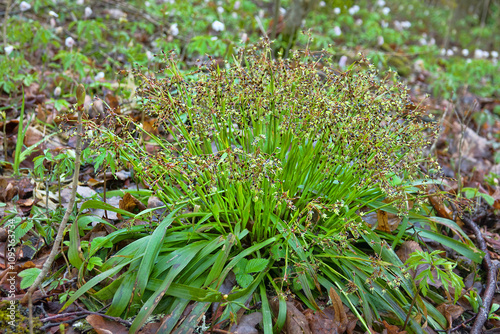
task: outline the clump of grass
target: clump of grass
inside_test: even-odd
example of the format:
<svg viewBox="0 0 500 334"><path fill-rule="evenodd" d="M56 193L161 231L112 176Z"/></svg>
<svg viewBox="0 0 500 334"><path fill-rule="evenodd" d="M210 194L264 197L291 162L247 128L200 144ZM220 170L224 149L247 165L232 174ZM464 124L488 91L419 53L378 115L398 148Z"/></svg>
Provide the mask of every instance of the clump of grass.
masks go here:
<svg viewBox="0 0 500 334"><path fill-rule="evenodd" d="M419 164L426 160L424 153L433 124L422 122L423 110L412 103L407 90L391 72L383 77L363 58L344 72L338 72L329 67L327 54L312 54L308 51L293 53L289 59L272 59L269 44L264 40L261 44L241 52L233 63L215 64L184 75L172 59L168 60L165 77L160 79L137 72L142 83L138 92L144 111L158 120L157 125L169 133L170 139L148 134L160 149L151 154L138 140L144 129L124 116L115 115L95 128L102 132L95 140L95 144L116 152L116 156L131 164L140 178L153 189L169 209L169 216L159 223L152 234L139 233L128 237L138 239L110 257L99 269L101 274L87 283L68 301L67 305L103 280L127 268L114 282L93 295L104 301L114 296L109 315L125 317L138 311L131 329L138 329L153 311L171 314L178 320L189 300L199 301L194 319L199 319L211 302L223 302L226 308L221 318L228 319L251 295L262 302L265 332L271 332L272 326L268 298L277 295L282 309L287 295L295 295L309 307L318 309L316 298L333 287L341 293L342 301L354 311L366 327L383 312L391 311L403 324L414 290L404 276L401 263L390 246L366 226L361 217L363 209L369 205L384 200L399 204L401 214L405 214L404 200L411 196L407 186L418 178ZM226 295L217 291L231 271L236 272L237 285ZM125 231L107 236L106 241L123 240ZM283 326L285 313L281 312L274 320L277 329ZM415 331L419 324L412 319L410 325Z"/></svg>

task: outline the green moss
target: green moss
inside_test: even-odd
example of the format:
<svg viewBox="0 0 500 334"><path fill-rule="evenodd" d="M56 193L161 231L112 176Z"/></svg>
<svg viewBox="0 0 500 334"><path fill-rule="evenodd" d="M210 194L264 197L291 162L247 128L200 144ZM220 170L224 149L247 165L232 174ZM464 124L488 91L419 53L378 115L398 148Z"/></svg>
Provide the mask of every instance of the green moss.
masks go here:
<svg viewBox="0 0 500 334"><path fill-rule="evenodd" d="M2 328L2 334L16 334L29 333L29 317L28 308L18 304L17 302L12 305L8 302L3 302L0 306L0 328ZM34 333L45 333L40 329L43 325L38 317L34 317L33 320Z"/></svg>

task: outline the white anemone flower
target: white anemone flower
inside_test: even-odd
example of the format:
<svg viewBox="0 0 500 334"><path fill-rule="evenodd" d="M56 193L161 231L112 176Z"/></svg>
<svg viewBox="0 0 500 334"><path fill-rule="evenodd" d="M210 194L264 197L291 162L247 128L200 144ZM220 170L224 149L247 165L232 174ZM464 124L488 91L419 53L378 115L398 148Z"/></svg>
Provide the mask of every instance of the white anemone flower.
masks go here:
<svg viewBox="0 0 500 334"><path fill-rule="evenodd" d="M75 40L71 37L67 37L65 40L65 43L66 47L71 48L76 44Z"/></svg>
<svg viewBox="0 0 500 334"><path fill-rule="evenodd" d="M341 28L339 26L335 26L333 30L335 35L336 36L340 36L342 33Z"/></svg>
<svg viewBox="0 0 500 334"><path fill-rule="evenodd" d="M100 71L102 72L98 72L96 76L94 78L95 81L101 81L99 80L104 79L105 75L104 72Z"/></svg>
<svg viewBox="0 0 500 334"><path fill-rule="evenodd" d="M339 67L344 68L346 67L348 58L346 58L348 57L344 55L340 58L339 63Z"/></svg>
<svg viewBox="0 0 500 334"><path fill-rule="evenodd" d="M174 23L170 26L169 31L170 35L175 36L177 36L179 33L178 24L176 23Z"/></svg>
<svg viewBox="0 0 500 334"><path fill-rule="evenodd" d="M91 8L90 7L86 7L84 10L84 18L89 18L92 14L93 12Z"/></svg>
<svg viewBox="0 0 500 334"><path fill-rule="evenodd" d="M28 10L32 7L31 6L28 2L24 1L22 1L19 6L20 6L20 10L23 12Z"/></svg>
<svg viewBox="0 0 500 334"><path fill-rule="evenodd" d="M212 25L211 24L213 30L217 32L223 31L225 30L225 26L224 23L221 22L217 20L213 22Z"/></svg>
<svg viewBox="0 0 500 334"><path fill-rule="evenodd" d="M4 51L7 56L9 56L12 52L14 49L15 48L11 45L7 45L4 47Z"/></svg>

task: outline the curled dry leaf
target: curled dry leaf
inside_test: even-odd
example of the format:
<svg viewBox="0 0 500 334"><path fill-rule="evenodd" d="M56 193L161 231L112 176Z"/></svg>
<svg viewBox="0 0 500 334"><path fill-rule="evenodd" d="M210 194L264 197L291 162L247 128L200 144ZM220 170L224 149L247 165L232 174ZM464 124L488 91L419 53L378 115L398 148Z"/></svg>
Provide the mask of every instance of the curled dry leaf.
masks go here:
<svg viewBox="0 0 500 334"><path fill-rule="evenodd" d="M464 310L461 306L457 305L447 304L442 304L437 307L438 311L443 314L443 315L447 320L448 325L447 329L453 328L452 327L453 321L463 314Z"/></svg>
<svg viewBox="0 0 500 334"><path fill-rule="evenodd" d="M313 334L310 328L309 323L305 315L299 311L295 305L291 302L287 302L287 313L286 317L285 326L286 333L291 334Z"/></svg>
<svg viewBox="0 0 500 334"><path fill-rule="evenodd" d="M383 332L386 332L388 334L404 334L408 333L406 331L402 331L398 326L392 325L388 323L384 320L383 321L383 325L384 325L386 330Z"/></svg>
<svg viewBox="0 0 500 334"><path fill-rule="evenodd" d="M332 286L329 291L329 296L332 303L332 307L334 308L334 318L339 324L339 333L343 333L346 329L348 323L348 319L342 302L339 296Z"/></svg>
<svg viewBox="0 0 500 334"><path fill-rule="evenodd" d="M122 197L124 198L119 201L119 208L127 211L133 213L137 213L146 209L146 206L141 202L129 193L124 193L126 194ZM119 218L121 218L120 216L119 214Z"/></svg>
<svg viewBox="0 0 500 334"><path fill-rule="evenodd" d="M236 334L258 334L259 332L256 327L260 323L262 322L263 317L261 312L256 312L248 314L242 316L237 325L233 325L230 332Z"/></svg>
<svg viewBox="0 0 500 334"><path fill-rule="evenodd" d="M89 323L98 334L128 334L128 329L123 325L115 321L106 319L99 315L92 314L86 317L87 322Z"/></svg>

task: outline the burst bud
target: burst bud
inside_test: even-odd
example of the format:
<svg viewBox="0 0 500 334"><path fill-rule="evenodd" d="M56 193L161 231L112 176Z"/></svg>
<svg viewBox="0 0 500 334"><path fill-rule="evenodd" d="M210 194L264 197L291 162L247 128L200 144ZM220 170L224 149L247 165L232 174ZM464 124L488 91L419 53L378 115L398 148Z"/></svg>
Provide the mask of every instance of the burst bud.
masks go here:
<svg viewBox="0 0 500 334"><path fill-rule="evenodd" d="M80 106L84 104L86 94L85 89L82 83L77 86L76 93L77 101L77 105Z"/></svg>

